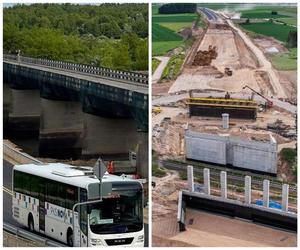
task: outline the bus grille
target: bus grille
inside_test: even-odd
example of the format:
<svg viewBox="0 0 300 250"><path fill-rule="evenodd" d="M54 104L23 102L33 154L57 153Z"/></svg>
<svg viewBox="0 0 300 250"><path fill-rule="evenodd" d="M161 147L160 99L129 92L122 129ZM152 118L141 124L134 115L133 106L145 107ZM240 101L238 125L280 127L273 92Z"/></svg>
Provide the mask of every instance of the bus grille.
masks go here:
<svg viewBox="0 0 300 250"><path fill-rule="evenodd" d="M108 246L121 245L126 245L131 244L134 238L132 236L131 238L127 238L111 239L105 240Z"/></svg>

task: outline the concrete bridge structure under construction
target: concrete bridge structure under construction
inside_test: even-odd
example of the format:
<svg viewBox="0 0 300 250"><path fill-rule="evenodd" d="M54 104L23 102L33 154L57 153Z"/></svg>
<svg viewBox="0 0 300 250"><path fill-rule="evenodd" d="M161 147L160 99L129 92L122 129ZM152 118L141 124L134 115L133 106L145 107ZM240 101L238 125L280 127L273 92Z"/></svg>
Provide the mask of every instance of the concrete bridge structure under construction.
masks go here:
<svg viewBox="0 0 300 250"><path fill-rule="evenodd" d="M36 133L39 137L39 147L40 155L49 156L50 153L60 152L74 152L84 157L104 155L123 155L128 154L129 150L137 150L137 164L143 166L139 171L143 176L147 176L148 162L148 76L140 73L120 71L111 69L44 59L31 58L13 55L4 55L3 73L4 77L4 113L5 125L11 134L29 134Z"/></svg>

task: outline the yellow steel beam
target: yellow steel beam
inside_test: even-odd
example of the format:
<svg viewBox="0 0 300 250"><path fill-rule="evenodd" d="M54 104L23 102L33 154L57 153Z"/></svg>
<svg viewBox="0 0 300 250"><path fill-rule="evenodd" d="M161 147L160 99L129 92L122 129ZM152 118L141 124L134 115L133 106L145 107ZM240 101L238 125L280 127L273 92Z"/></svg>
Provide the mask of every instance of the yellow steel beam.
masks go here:
<svg viewBox="0 0 300 250"><path fill-rule="evenodd" d="M253 106L237 105L223 104L219 104L203 103L197 103L187 102L188 105L206 106L212 106L227 107L242 108L256 109L257 107L258 106Z"/></svg>
<svg viewBox="0 0 300 250"><path fill-rule="evenodd" d="M257 102L249 100L237 99L229 99L213 98L189 98L190 101L194 101L192 100L199 101L209 101L216 102L214 101L223 102L236 102L247 103L256 104Z"/></svg>

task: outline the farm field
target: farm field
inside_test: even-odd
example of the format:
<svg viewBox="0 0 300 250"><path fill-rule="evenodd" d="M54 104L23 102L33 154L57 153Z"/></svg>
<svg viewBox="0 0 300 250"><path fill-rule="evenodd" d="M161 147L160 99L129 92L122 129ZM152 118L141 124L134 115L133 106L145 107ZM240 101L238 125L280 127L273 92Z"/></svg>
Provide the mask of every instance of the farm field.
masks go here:
<svg viewBox="0 0 300 250"><path fill-rule="evenodd" d="M276 20L283 22L287 24L296 26L297 24L297 18L280 18Z"/></svg>
<svg viewBox="0 0 300 250"><path fill-rule="evenodd" d="M293 48L295 49L291 49L289 53L283 54L274 55L271 59L272 63L276 69L281 70L297 70L297 48Z"/></svg>
<svg viewBox="0 0 300 250"><path fill-rule="evenodd" d="M191 27L193 22L197 19L197 15L192 13L180 14L158 14L158 5L153 5L152 8L153 15L152 18L152 51L153 55L164 55L169 51L185 43L184 42L183 38L177 33L182 29L187 27Z"/></svg>
<svg viewBox="0 0 300 250"><path fill-rule="evenodd" d="M287 41L288 34L290 31L294 31L297 29L294 27L279 24L275 24L270 22L263 22L265 23L240 24L240 26L246 30L248 30L255 33L267 36L270 36L275 38L280 41L285 42Z"/></svg>

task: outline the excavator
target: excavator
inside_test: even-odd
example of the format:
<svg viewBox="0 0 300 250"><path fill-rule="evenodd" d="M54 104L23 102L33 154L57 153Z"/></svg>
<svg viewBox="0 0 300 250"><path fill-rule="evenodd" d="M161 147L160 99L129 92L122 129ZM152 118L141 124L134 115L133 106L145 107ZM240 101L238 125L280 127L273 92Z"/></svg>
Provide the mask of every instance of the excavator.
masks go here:
<svg viewBox="0 0 300 250"><path fill-rule="evenodd" d="M254 93L260 96L267 101L266 102L265 104L266 108L272 108L273 106L273 102L271 101L267 98L258 92L256 91L252 88L247 85L246 85L242 88L244 89L248 88L249 89ZM252 98L253 100L253 95Z"/></svg>

